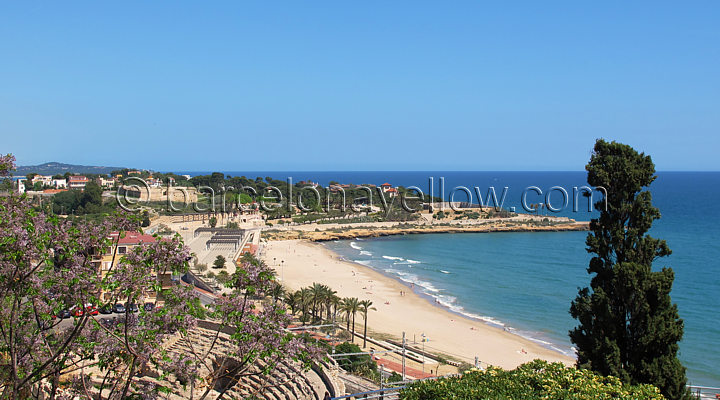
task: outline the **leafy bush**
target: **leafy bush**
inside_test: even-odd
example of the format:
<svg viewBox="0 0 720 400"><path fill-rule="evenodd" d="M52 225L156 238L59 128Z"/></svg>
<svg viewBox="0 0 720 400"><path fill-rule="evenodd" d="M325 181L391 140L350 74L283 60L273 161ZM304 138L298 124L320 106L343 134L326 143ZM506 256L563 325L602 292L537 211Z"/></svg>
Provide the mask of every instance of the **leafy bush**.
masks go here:
<svg viewBox="0 0 720 400"><path fill-rule="evenodd" d="M360 355L354 355L342 357L337 359L339 366L345 370L352 373L359 373L369 371L377 371L377 365L368 354L362 354ZM335 350L335 354L354 353L363 352L358 345L346 342L336 346Z"/></svg>
<svg viewBox="0 0 720 400"><path fill-rule="evenodd" d="M410 400L450 398L459 400L482 399L519 399L528 400L553 399L594 400L598 399L659 400L664 399L658 388L650 385L624 385L618 378L600 376L591 371L567 367L560 363L549 363L540 359L519 366L516 370L507 371L493 366L484 371L474 369L467 371L461 376L415 382L401 392L400 399Z"/></svg>

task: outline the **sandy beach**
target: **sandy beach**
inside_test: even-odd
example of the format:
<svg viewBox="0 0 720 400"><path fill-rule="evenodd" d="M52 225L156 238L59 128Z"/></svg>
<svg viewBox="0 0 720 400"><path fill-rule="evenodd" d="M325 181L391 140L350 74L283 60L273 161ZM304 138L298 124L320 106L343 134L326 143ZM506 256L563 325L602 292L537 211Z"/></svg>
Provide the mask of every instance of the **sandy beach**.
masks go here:
<svg viewBox="0 0 720 400"><path fill-rule="evenodd" d="M473 320L456 314L433 304L429 300L414 293L410 287L362 265L341 260L336 254L326 249L323 245L299 240L285 240L265 242L262 257L270 265L275 267L284 284L292 290L296 290L316 282L325 284L337 291L338 296L371 300L378 311L369 311L368 326L374 332L388 334L399 339L404 331L410 342L414 340L420 343L422 333L430 340L424 344L427 351L445 354L469 363L477 356L482 363L494 365L509 369L536 358L573 364L575 360L524 338L477 320ZM362 316L356 318L356 330L362 331Z"/></svg>

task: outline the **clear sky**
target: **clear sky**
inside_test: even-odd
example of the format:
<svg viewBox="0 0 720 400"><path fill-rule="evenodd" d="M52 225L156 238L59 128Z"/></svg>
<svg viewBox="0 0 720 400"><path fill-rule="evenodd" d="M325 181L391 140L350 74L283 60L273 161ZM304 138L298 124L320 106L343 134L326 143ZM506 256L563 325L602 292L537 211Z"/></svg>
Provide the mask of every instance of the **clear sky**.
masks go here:
<svg viewBox="0 0 720 400"><path fill-rule="evenodd" d="M177 1L3 2L0 8L0 153L14 152L20 165L54 161L81 164L124 166L163 170L581 170L597 137L622 141L652 155L659 170L720 170L720 1L707 1L587 2L373 1L351 2Z"/></svg>

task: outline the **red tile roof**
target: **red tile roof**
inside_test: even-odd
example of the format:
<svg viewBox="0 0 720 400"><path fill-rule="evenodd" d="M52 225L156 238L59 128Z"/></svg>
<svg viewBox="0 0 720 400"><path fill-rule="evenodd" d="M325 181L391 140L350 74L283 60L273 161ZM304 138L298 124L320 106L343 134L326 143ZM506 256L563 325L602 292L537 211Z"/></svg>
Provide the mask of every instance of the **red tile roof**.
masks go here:
<svg viewBox="0 0 720 400"><path fill-rule="evenodd" d="M137 232L125 232L124 237L120 238L118 244L131 244L150 243L155 242L156 239L151 235L148 235ZM111 238L116 239L118 235L118 232L113 232L110 234Z"/></svg>
<svg viewBox="0 0 720 400"><path fill-rule="evenodd" d="M393 186L392 185L386 182L387 183L382 184L381 187L389 186Z"/></svg>

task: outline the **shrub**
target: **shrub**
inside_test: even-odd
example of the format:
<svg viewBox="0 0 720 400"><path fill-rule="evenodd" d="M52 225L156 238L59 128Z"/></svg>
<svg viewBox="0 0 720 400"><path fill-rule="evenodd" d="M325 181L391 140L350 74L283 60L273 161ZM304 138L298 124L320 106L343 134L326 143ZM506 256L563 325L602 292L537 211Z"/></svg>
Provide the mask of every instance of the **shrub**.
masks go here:
<svg viewBox="0 0 720 400"><path fill-rule="evenodd" d="M650 385L625 385L616 377L603 377L591 371L566 366L560 363L549 363L540 359L519 366L516 370L507 371L493 366L484 371L471 369L460 376L415 382L401 392L400 398L406 400L451 398L459 400L482 399L513 399L536 400L544 399L573 400L619 399L623 400L659 400L664 399L658 388Z"/></svg>
<svg viewBox="0 0 720 400"><path fill-rule="evenodd" d="M355 355L347 356L337 359L339 366L345 370L352 373L363 373L364 376L369 371L377 371L377 365L368 354L362 354L360 355ZM358 353L362 351L358 345L346 342L336 346L335 351L336 354L351 353Z"/></svg>

